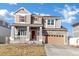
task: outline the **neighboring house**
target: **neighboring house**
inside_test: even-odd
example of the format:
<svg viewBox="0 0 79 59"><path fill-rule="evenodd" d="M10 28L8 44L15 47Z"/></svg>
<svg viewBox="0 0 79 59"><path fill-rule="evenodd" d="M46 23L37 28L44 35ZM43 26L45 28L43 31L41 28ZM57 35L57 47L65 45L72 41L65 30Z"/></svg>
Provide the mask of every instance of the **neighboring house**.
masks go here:
<svg viewBox="0 0 79 59"><path fill-rule="evenodd" d="M39 13L38 15L30 13L28 10L22 7L23 8L18 9L14 14L15 19L15 23L11 26L11 36L10 43L33 43L31 42L37 43L41 43L56 44L62 44L62 45L66 44L67 40L67 29L63 28L62 29L60 17L56 16L41 16Z"/></svg>
<svg viewBox="0 0 79 59"><path fill-rule="evenodd" d="M73 26L73 37L69 39L69 45L78 46L79 44L79 22L75 23L71 26Z"/></svg>
<svg viewBox="0 0 79 59"><path fill-rule="evenodd" d="M3 20L0 20L0 44L7 43L9 43L10 32L10 28L8 23Z"/></svg>

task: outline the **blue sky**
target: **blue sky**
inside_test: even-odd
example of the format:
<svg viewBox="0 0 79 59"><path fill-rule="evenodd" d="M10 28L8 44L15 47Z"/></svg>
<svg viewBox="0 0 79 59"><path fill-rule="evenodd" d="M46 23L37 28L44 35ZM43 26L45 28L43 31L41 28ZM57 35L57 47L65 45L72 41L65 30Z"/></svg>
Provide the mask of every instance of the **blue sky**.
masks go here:
<svg viewBox="0 0 79 59"><path fill-rule="evenodd" d="M30 11L32 13L37 13L35 14L39 13L45 15L58 16L60 16L62 21L62 26L63 26L68 29L68 30L71 34L72 27L73 26L71 26L73 22L75 22L79 21L78 17L79 19L79 4L75 3L77 4L73 3L75 4L71 3L70 4L64 3L48 3L50 4L44 3L14 3L16 4L10 3L0 3L0 18L3 19L4 18L8 23L12 24L14 22L14 18L12 16L13 14L18 8L23 7Z"/></svg>

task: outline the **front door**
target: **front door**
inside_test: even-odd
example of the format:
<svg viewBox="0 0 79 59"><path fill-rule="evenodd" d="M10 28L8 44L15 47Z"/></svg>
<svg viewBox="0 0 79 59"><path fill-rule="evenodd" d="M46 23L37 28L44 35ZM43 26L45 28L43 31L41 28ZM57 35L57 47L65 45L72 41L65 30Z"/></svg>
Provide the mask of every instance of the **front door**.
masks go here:
<svg viewBox="0 0 79 59"><path fill-rule="evenodd" d="M36 32L34 31L32 31L32 40L36 40Z"/></svg>

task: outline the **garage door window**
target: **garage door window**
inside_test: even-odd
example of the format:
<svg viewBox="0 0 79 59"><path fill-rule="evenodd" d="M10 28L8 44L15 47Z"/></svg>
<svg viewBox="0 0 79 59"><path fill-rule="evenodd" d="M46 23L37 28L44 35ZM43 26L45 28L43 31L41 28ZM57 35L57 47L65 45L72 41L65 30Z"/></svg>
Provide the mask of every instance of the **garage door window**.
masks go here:
<svg viewBox="0 0 79 59"><path fill-rule="evenodd" d="M64 35L51 35L52 37L64 37ZM50 35L49 35L49 36L50 36Z"/></svg>
<svg viewBox="0 0 79 59"><path fill-rule="evenodd" d="M61 36L64 37L64 35Z"/></svg>

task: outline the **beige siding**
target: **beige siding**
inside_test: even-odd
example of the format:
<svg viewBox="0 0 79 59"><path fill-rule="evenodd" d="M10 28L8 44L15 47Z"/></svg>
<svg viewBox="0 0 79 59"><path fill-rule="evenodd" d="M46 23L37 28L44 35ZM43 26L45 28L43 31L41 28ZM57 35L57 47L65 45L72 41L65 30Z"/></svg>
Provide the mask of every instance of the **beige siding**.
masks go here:
<svg viewBox="0 0 79 59"><path fill-rule="evenodd" d="M26 10L22 9L18 11L16 12L18 13L28 13Z"/></svg>
<svg viewBox="0 0 79 59"><path fill-rule="evenodd" d="M35 18L33 20L32 18L32 23L35 24L42 24L42 17L36 16L32 16Z"/></svg>
<svg viewBox="0 0 79 59"><path fill-rule="evenodd" d="M34 24L42 24L42 18L37 18L37 20L34 20Z"/></svg>
<svg viewBox="0 0 79 59"><path fill-rule="evenodd" d="M27 15L26 18L26 24L31 24L31 15Z"/></svg>
<svg viewBox="0 0 79 59"><path fill-rule="evenodd" d="M15 23L19 23L19 15L15 15Z"/></svg>
<svg viewBox="0 0 79 59"><path fill-rule="evenodd" d="M31 22L31 14L27 12L29 11L25 10L21 9L22 10L17 11L15 15L14 14L15 18L15 23L21 23L23 22L19 22L19 18L20 14L27 14L25 16L26 22L23 23L30 24Z"/></svg>
<svg viewBox="0 0 79 59"><path fill-rule="evenodd" d="M61 28L61 20L55 20L55 28Z"/></svg>
<svg viewBox="0 0 79 59"><path fill-rule="evenodd" d="M26 15L25 18L26 16L25 20L26 18L26 22L23 23L30 24L31 22L31 15ZM15 23L22 23L20 22L19 21L19 16L21 15L15 15Z"/></svg>

